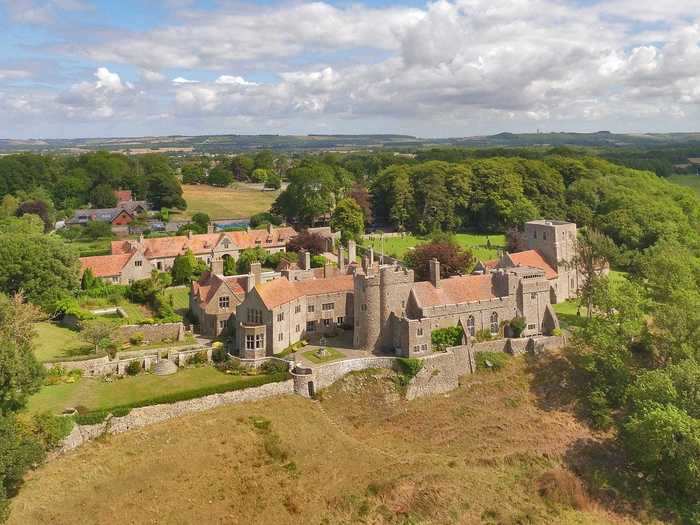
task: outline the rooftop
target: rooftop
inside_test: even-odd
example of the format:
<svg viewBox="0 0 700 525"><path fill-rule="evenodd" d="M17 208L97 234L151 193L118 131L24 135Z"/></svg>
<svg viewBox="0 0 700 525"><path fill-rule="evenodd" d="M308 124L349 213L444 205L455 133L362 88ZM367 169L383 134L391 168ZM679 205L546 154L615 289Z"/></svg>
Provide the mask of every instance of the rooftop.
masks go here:
<svg viewBox="0 0 700 525"><path fill-rule="evenodd" d="M411 290L419 307L428 307L452 304L458 304L482 300L490 300L498 297L495 292L490 274L478 275L456 276L441 280L437 289L430 281L416 282Z"/></svg>
<svg viewBox="0 0 700 525"><path fill-rule="evenodd" d="M510 258L516 266L524 266L537 268L543 270L547 279L552 279L557 277L557 271L549 265L537 250L528 250L526 251L509 254Z"/></svg>
<svg viewBox="0 0 700 525"><path fill-rule="evenodd" d="M264 303L269 309L273 308L304 296L311 296L329 293L348 292L352 292L354 288L352 275L343 275L322 279L311 279L300 281L290 281L283 278L256 285L256 290Z"/></svg>
<svg viewBox="0 0 700 525"><path fill-rule="evenodd" d="M120 275L123 268L132 257L132 253L100 256L80 257L81 273L89 267L95 277L110 277Z"/></svg>

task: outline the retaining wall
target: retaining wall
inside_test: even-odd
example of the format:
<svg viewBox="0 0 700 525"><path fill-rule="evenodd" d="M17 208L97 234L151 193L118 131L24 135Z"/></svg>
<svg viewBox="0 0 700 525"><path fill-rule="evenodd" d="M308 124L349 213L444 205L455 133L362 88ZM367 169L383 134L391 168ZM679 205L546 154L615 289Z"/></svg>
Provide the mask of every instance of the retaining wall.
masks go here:
<svg viewBox="0 0 700 525"><path fill-rule="evenodd" d="M183 323L177 323L172 323L133 325L126 325L118 327L113 335L114 340L123 342L127 341L135 334L142 334L145 342L156 343L167 339L173 341L183 341L185 332Z"/></svg>
<svg viewBox="0 0 700 525"><path fill-rule="evenodd" d="M61 447L56 451L55 455L62 454L104 434L117 434L167 420L187 414L211 409L220 406L260 400L271 397L290 394L294 392L292 379L281 382L270 383L257 387L206 396L199 398L168 404L155 405L133 409L126 416L109 418L105 422L94 425L76 425L70 434L64 439Z"/></svg>

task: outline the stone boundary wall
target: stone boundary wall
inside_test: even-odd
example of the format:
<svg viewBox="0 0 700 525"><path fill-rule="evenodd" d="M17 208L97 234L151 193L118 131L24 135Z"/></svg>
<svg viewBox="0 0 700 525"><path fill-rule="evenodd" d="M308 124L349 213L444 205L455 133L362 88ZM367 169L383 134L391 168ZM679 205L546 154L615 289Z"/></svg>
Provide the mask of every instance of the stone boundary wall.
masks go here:
<svg viewBox="0 0 700 525"><path fill-rule="evenodd" d="M423 366L416 376L411 381L406 391L406 399L411 400L421 397L436 395L445 393L455 389L459 386L459 374L454 351L444 351L446 352L435 353L422 358Z"/></svg>
<svg viewBox="0 0 700 525"><path fill-rule="evenodd" d="M154 405L133 409L126 416L109 418L103 422L95 425L76 425L71 432L63 441L61 446L51 457L57 456L76 448L87 442L105 434L116 434L143 427L187 414L194 413L226 405L255 401L277 396L294 394L293 380L286 380L281 382L271 383L260 386L218 394L213 394L199 398L167 404Z"/></svg>
<svg viewBox="0 0 700 525"><path fill-rule="evenodd" d="M48 370L56 367L60 367L67 371L76 370L81 370L84 375L96 376L105 375L116 372L117 367L116 362L111 362L109 356L105 356L82 360L70 361L64 361L43 363L44 367Z"/></svg>

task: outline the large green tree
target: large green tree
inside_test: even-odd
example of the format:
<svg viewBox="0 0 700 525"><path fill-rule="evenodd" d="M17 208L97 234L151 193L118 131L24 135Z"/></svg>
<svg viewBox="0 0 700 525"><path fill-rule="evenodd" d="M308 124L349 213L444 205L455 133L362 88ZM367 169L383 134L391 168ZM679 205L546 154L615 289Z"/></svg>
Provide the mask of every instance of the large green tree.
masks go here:
<svg viewBox="0 0 700 525"><path fill-rule="evenodd" d="M344 244L349 240L353 240L360 241L364 232L364 215L361 209L354 199L350 198L345 198L339 202L332 213L330 225L333 230L341 232L341 239Z"/></svg>

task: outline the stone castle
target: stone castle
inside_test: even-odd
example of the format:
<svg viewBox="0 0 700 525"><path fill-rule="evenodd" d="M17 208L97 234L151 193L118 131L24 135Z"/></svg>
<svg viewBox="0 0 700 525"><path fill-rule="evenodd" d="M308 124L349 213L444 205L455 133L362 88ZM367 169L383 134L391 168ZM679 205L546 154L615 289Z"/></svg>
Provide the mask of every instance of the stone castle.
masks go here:
<svg viewBox="0 0 700 525"><path fill-rule="evenodd" d="M308 254L303 254L300 268L281 271L279 277L269 275L266 283L258 267L247 276L236 276L240 285L245 279L246 294L239 294L235 309L231 309L227 324L243 359L256 359L279 353L300 340L336 333L340 330L352 330L354 347L375 353L412 357L432 353L431 334L435 329L460 326L466 339L475 336L479 330L501 335L511 319L522 317L526 323L522 336L549 334L558 327L558 319L551 305L573 296L579 288L579 275L570 265L575 250L576 224L545 220L528 222L524 227L528 250L511 254L506 253L498 260L479 263L474 274L440 278L440 262L431 260L430 281L415 282L413 271L398 264L381 264L370 250L359 265L356 261L354 242L349 244L349 264L345 265L342 247L339 253L337 269L323 269L323 275L313 272L308 264ZM230 306L229 301L217 299Z"/></svg>

